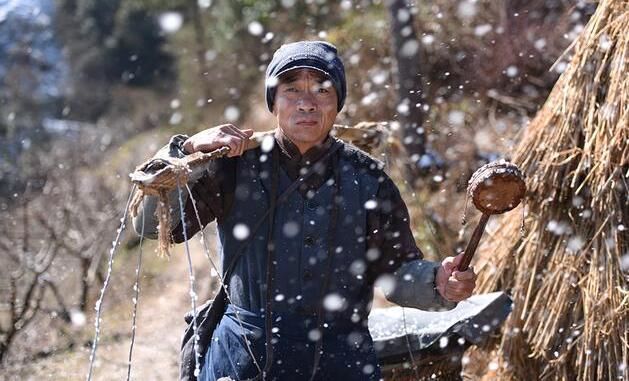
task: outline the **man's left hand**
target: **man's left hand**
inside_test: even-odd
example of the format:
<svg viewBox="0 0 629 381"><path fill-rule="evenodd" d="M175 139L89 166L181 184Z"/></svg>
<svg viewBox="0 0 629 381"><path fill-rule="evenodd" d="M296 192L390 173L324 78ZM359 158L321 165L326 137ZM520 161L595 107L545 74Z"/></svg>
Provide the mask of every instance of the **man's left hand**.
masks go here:
<svg viewBox="0 0 629 381"><path fill-rule="evenodd" d="M477 276L472 267L470 267L465 271L458 271L457 267L460 263L463 257L463 252L455 257L448 257L443 260L440 267L438 268L435 283L438 291L444 299L453 302L458 302L469 298L472 294L476 285Z"/></svg>

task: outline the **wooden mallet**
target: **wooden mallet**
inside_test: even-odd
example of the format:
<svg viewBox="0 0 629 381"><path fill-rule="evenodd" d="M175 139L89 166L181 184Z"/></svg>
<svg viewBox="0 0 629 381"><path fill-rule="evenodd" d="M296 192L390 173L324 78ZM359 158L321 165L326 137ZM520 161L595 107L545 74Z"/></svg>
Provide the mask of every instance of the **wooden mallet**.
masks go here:
<svg viewBox="0 0 629 381"><path fill-rule="evenodd" d="M483 214L480 219L465 250L463 258L458 267L458 271L466 271L476 250L488 220L491 215L504 213L513 209L521 203L526 191L526 186L523 175L515 164L502 160L486 164L477 170L472 176L468 184L468 197L471 197L474 205Z"/></svg>

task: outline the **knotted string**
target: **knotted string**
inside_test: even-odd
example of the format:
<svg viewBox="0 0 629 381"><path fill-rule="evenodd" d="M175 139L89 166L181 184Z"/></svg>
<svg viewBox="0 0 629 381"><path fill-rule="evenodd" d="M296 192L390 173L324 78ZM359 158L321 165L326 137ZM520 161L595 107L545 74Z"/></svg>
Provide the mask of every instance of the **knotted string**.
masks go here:
<svg viewBox="0 0 629 381"><path fill-rule="evenodd" d="M187 184L185 184L187 191L196 216L197 222L200 228L199 232L200 234L200 240L203 245L205 254L211 266L216 272L219 280L220 286L225 292L225 296L230 304L233 304L224 279L221 274L218 268L212 259L207 244L202 226L202 222L194 199L191 190ZM240 334L246 346L248 353L250 356L259 373L262 374L262 370L253 353L249 339L246 336L244 327L238 311L236 311L235 316L241 330Z"/></svg>
<svg viewBox="0 0 629 381"><path fill-rule="evenodd" d="M95 305L96 315L94 324L95 326L95 333L90 355L89 368L86 380L91 381L93 372L93 367L96 355L100 333L100 328L101 314L105 293L109 284L111 276L115 251L119 244L122 233L126 225L125 225L133 194L137 187L134 185L129 195L121 220L121 224L117 232L116 238L113 242L110 251L106 276L103 285L101 289L99 298Z"/></svg>
<svg viewBox="0 0 629 381"><path fill-rule="evenodd" d="M145 226L145 216L143 213L142 218L140 236L138 260L135 275L136 275L134 284L133 288L134 292L134 298L132 299L133 305L132 320L132 324L131 339L128 358L127 379L125 380L129 381L131 372L132 360L132 356L134 347L136 331L137 309L139 301L140 285L140 276L142 263L143 249L143 242Z"/></svg>
<svg viewBox="0 0 629 381"><path fill-rule="evenodd" d="M131 212L133 217L137 216L139 205L146 196L154 196L158 198L158 206L156 210L156 215L158 219L158 251L161 256L169 256L169 250L172 244L170 207L169 194L180 184L187 184L193 170L197 170L211 160L225 156L230 151L230 147L222 147L208 153L196 152L181 158L153 158L138 166L134 172L130 175L132 180L139 187L131 203Z"/></svg>

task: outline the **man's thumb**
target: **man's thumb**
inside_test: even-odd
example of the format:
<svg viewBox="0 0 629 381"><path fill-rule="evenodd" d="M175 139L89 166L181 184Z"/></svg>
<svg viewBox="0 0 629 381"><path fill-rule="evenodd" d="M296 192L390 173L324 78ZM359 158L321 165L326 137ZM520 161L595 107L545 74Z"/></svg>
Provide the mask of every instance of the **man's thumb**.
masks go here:
<svg viewBox="0 0 629 381"><path fill-rule="evenodd" d="M442 265L448 276L449 275L450 275L455 268L456 266L451 262L453 261L444 261L443 260Z"/></svg>

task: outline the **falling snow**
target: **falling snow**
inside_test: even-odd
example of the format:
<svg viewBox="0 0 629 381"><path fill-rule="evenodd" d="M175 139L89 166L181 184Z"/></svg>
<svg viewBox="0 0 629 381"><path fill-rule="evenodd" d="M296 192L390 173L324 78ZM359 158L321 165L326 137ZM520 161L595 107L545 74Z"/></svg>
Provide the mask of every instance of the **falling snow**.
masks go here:
<svg viewBox="0 0 629 381"><path fill-rule="evenodd" d="M248 28L249 33L255 36L260 36L264 31L263 25L257 21L251 21L253 22L249 23Z"/></svg>
<svg viewBox="0 0 629 381"><path fill-rule="evenodd" d="M233 236L238 240L244 240L248 238L250 233L250 230L248 226L244 224L240 223L234 226L233 231Z"/></svg>
<svg viewBox="0 0 629 381"><path fill-rule="evenodd" d="M482 37L493 30L493 26L489 24L481 24L483 25L479 25L474 28L474 34L479 37Z"/></svg>
<svg viewBox="0 0 629 381"><path fill-rule="evenodd" d="M159 16L159 22L160 26L164 32L171 34L176 32L182 27L183 23L183 17L180 13L176 12L165 12Z"/></svg>
<svg viewBox="0 0 629 381"><path fill-rule="evenodd" d="M338 311L344 308L345 303L344 298L342 298L339 294L335 293L331 293L327 295L326 295L323 301L323 305L326 310L331 311Z"/></svg>
<svg viewBox="0 0 629 381"><path fill-rule="evenodd" d="M156 3L152 14L156 37L166 40L164 47L174 58L173 81L166 86L166 75L153 68L157 88L167 88L149 108L141 109L135 95L150 104L150 86L122 83L140 74L147 67L145 54L138 47L116 58L131 66L122 75L116 71L116 109L107 109L103 115L95 115L92 127L80 107L64 100L51 103L64 118L86 121L80 139L88 139L91 129L119 128L126 131L115 140L111 131L97 133L96 151L134 156L127 160L140 161L169 141L156 130L169 124L169 133L189 133L201 123L234 123L238 128L271 129L274 118L265 110L264 95L259 90L274 48L293 39L288 33L301 13L310 15L299 20L305 37L338 42L348 74L348 97L337 123L354 123L364 120L383 120L393 134L385 140L388 145L378 157L385 158L396 176L404 160L424 172L421 194L403 191L405 200L425 202L430 216L419 213L409 201L412 219L427 217L449 229L447 216L462 208L461 192L449 188L476 165L504 152L515 152L516 136L521 136L559 74L567 71L574 51L561 52L586 30L586 4L580 2L548 31L538 26L528 11L497 16L487 13L487 4L473 0L458 0L447 5L418 3L390 17L383 9L388 2L348 0L333 2L322 0L263 2L240 2L241 12L216 22L221 1L196 0L205 30L212 30L211 35L196 36L192 17L180 7L175 12ZM597 233L606 236L599 246L580 224L592 224L600 213L591 197L595 189L582 188L580 194L567 199L566 214L559 214L542 226L572 254L601 249L613 252L618 248L617 236L626 234L626 223L613 216L609 226ZM353 259L351 245L331 244L335 257L345 261L334 281L365 285L370 269L389 259L385 246L364 250ZM401 57L420 57L419 86L399 96L398 59L390 49L388 32L391 20L409 24L402 31ZM2 121L16 137L15 148L28 154L40 148L34 136L20 136L26 115L35 118L39 110L22 110L10 97ZM275 232L292 244L299 245L310 228L326 229L325 219L300 218L280 221ZM327 289L322 306L329 312L344 311L355 324L366 318L342 293ZM102 373L104 364L95 355L106 307L116 298L103 302L106 282L95 305L94 336L92 359ZM271 297L278 307L308 303L307 297L279 286ZM577 344L582 331L569 326L558 330L568 335L562 348L547 348L547 356L559 358ZM602 122L614 122L623 110L623 104L604 98L598 105ZM116 150L115 142L134 141L129 131L150 135L152 141L140 150ZM290 260L304 266L322 266L327 251L303 257L299 250L287 253ZM29 192L69 193L43 178L28 179ZM598 52L605 56L617 48L611 28L596 36ZM417 135L425 139L420 153L400 160L397 143L411 144ZM64 124L57 130L38 120L47 132L64 135L64 146L83 150L71 137L76 131ZM258 168L269 162L276 140L269 134L261 140ZM69 304L67 310L71 330L86 326L88 315ZM405 117L420 111L424 116L402 143L394 138L407 128ZM87 69L99 72L102 68L89 60L92 55L104 61L106 55L88 46L81 57ZM395 290L397 278L385 273L374 284L388 295ZM240 242L253 237L250 225L237 222L230 233ZM435 341L441 349L470 345L469 340L444 336ZM386 203L377 198L357 205L361 213L388 209ZM102 38L109 52L123 50L126 41L113 34ZM365 245L364 231L353 230L359 223L352 221L346 232L351 243ZM64 83L69 92L81 90L81 80L89 83L89 71L76 70L78 83ZM350 364L355 371L372 376L378 365L361 361ZM190 272L190 291L186 291L192 305L207 294L194 291L195 276ZM196 275L201 283L210 275L212 286L221 280L215 267ZM86 34L84 44L101 39L89 37L89 28L103 27L87 21L75 26ZM102 165L120 178L120 166L129 165L107 158ZM71 244L79 243L90 236L80 229L67 233ZM70 160L54 158L50 166L54 171L72 168ZM315 342L325 337L328 327L307 331L308 340ZM268 195L266 190L247 191L247 197L262 204ZM349 345L363 346L364 337L356 332L346 336ZM54 17L34 13L32 18L43 26L50 26ZM49 65L35 46L26 58ZM413 286L421 282L406 273L399 287ZM622 271L629 272L629 253L621 253L619 260ZM495 330L497 324L479 324L474 328L486 334ZM489 362L492 372L508 365L502 359ZM112 266L118 238L100 254L110 253ZM26 194L12 190L4 196L14 202ZM7 12L0 5L0 29L8 23ZM124 115L125 102L129 102L128 108L143 111L136 116ZM74 192L91 194L79 179ZM271 328L276 337L284 336L282 325ZM112 24L120 24L128 11L118 13ZM117 269L127 267L127 258L118 258ZM608 262L593 265L601 271L611 268ZM33 237L29 249L37 254L37 239ZM574 286L580 279L568 275L564 279ZM458 357L464 366L474 360L468 356ZM267 79L266 86L277 87L277 78ZM400 238L400 231L387 231L391 238ZM315 208L319 216L325 212L327 204ZM55 310L45 316L59 319L60 314ZM626 364L618 364L617 371L626 373ZM120 299L138 303L136 295ZM505 42L512 51L501 55ZM608 64L622 68L622 62L612 61ZM99 99L88 99L96 109ZM358 24L347 28L346 19ZM253 44L241 43L242 35ZM509 334L526 333L516 328ZM201 244L214 243L212 239L204 239ZM468 231L461 231L460 244ZM556 59L552 73L546 72ZM529 29L518 30L520 22ZM0 56L0 70L6 64ZM585 169L597 164L585 162ZM502 23L515 18L513 25ZM123 233L123 224L115 233ZM203 88L204 80L212 85Z"/></svg>
<svg viewBox="0 0 629 381"><path fill-rule="evenodd" d="M240 111L238 107L234 106L230 106L225 109L224 114L225 119L230 122L235 122L239 119L240 115Z"/></svg>

